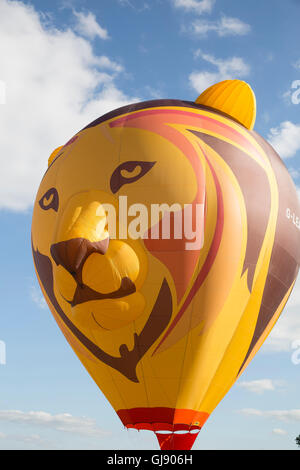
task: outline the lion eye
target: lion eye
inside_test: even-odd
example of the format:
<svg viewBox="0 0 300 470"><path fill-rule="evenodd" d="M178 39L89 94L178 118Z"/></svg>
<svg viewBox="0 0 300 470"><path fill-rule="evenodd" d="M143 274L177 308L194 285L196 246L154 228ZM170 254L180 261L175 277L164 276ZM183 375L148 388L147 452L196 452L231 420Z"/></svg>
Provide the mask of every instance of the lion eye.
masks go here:
<svg viewBox="0 0 300 470"><path fill-rule="evenodd" d="M58 211L59 203L59 198L57 190L55 188L51 188L46 192L40 200L39 203L40 207L44 210L49 210L51 209L57 212Z"/></svg>
<svg viewBox="0 0 300 470"><path fill-rule="evenodd" d="M149 172L156 162L134 161L128 161L119 165L114 171L111 177L110 183L111 191L115 194L123 185L132 183L136 181L142 177Z"/></svg>

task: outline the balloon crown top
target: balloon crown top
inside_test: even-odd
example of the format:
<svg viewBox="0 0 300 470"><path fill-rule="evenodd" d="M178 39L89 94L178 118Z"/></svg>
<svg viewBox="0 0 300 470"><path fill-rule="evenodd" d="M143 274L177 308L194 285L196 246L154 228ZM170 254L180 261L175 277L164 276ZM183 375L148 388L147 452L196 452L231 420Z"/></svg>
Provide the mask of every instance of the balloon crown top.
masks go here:
<svg viewBox="0 0 300 470"><path fill-rule="evenodd" d="M254 127L256 116L256 97L250 85L243 81L239 80L226 80L213 85L206 90L194 101L198 104L206 106L222 112L228 115L251 131Z"/></svg>

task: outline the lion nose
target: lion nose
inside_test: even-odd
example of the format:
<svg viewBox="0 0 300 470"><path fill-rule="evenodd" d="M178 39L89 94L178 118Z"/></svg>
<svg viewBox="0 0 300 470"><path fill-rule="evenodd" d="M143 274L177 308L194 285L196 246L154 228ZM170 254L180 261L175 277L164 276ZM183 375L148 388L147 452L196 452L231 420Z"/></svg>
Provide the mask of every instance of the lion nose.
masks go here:
<svg viewBox="0 0 300 470"><path fill-rule="evenodd" d="M95 191L85 191L87 192L77 193L69 199L58 219L57 224L54 242L50 249L51 255L56 265L60 265L73 276L80 286L82 283L82 269L85 262L92 253L97 253L103 255L107 252L109 244L109 236L107 228L107 218L104 206L101 202L101 194Z"/></svg>
<svg viewBox="0 0 300 470"><path fill-rule="evenodd" d="M50 249L51 255L56 265L60 265L68 271L77 281L80 285L82 282L82 268L87 258L93 253L98 253L103 255L107 252L109 244L109 238L96 242L92 242L84 238L75 238L53 244Z"/></svg>

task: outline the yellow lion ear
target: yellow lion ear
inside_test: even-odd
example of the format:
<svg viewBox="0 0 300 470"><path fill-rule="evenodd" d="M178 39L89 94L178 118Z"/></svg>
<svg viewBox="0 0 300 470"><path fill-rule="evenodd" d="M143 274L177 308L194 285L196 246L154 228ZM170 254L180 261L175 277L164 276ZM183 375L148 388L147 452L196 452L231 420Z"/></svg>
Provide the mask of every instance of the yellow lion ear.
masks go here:
<svg viewBox="0 0 300 470"><path fill-rule="evenodd" d="M57 148L53 151L48 159L48 168L54 160L56 156L63 147L64 146L61 146Z"/></svg>
<svg viewBox="0 0 300 470"><path fill-rule="evenodd" d="M246 82L238 80L225 80L210 87L199 96L195 102L202 105L218 110L228 115L248 129L252 130L254 126L256 118L256 97L251 87Z"/></svg>

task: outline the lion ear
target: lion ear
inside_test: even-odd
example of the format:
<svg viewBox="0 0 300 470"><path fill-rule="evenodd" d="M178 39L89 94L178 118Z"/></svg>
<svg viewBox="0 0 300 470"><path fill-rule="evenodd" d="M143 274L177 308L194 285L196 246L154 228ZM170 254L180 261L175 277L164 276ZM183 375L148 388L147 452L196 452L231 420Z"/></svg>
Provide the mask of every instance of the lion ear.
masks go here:
<svg viewBox="0 0 300 470"><path fill-rule="evenodd" d="M248 129L252 130L254 126L256 118L256 97L250 85L243 81L237 80L225 80L210 87L199 96L195 102L198 104L206 106L222 112L228 115Z"/></svg>
<svg viewBox="0 0 300 470"><path fill-rule="evenodd" d="M59 152L63 147L64 146L61 146L57 148L53 151L48 159L48 168L54 160L57 155Z"/></svg>

